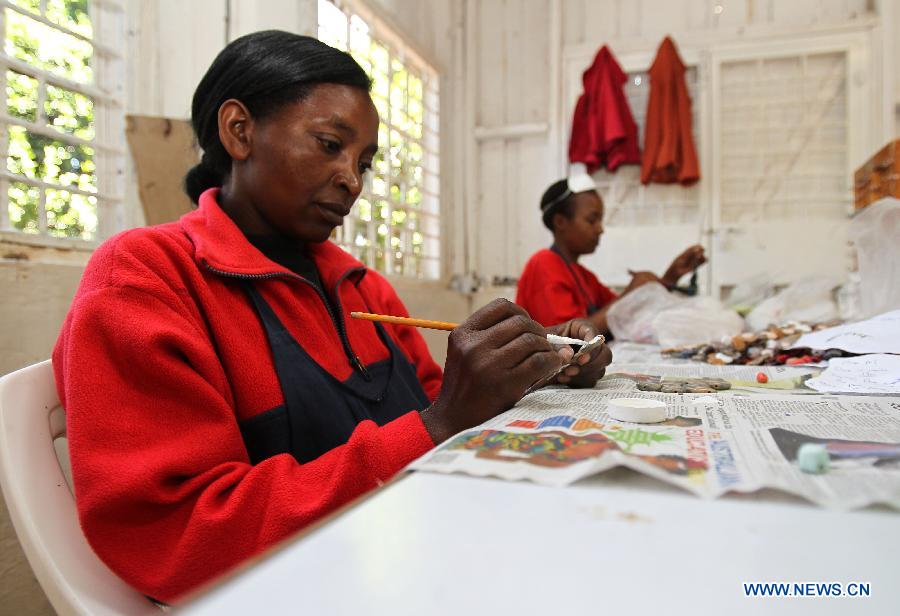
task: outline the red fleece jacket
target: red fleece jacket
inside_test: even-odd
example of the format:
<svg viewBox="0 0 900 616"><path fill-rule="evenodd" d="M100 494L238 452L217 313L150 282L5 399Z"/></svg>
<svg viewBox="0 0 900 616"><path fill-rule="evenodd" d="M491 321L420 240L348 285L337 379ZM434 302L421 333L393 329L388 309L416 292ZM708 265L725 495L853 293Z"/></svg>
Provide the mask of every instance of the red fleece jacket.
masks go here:
<svg viewBox="0 0 900 616"><path fill-rule="evenodd" d="M569 149L569 162L584 162L590 173L604 166L614 172L621 164L640 164L641 158L638 142L638 130L623 90L627 77L607 46L603 46L597 54L592 65L583 74L584 92L577 102L573 118Z"/></svg>
<svg viewBox="0 0 900 616"><path fill-rule="evenodd" d="M575 318L583 318L588 316L588 298L600 309L617 298L616 294L601 283L591 271L576 263L572 265L572 271L567 268L564 259L558 254L548 249L541 249L530 258L518 282L516 299L516 303L525 309L534 320L547 328Z"/></svg>
<svg viewBox="0 0 900 616"><path fill-rule="evenodd" d="M109 240L95 252L85 272L52 356L57 385L66 413L75 494L82 527L94 550L112 570L141 592L167 602L290 535L384 481L434 445L415 409L380 428L370 420L360 423L347 443L304 465L285 453L251 466L237 423L284 403L263 328L240 286L214 271L275 276L258 281L257 287L290 331L314 360L341 381L353 371L325 305L312 288L258 252L216 203L216 189L202 194L199 209L170 224L128 231ZM350 345L366 366L389 356L372 323L348 318L351 310L407 315L405 308L388 282L374 271L349 276L338 287ZM416 328L387 326L387 330L414 366L428 397L435 399L443 377ZM335 244L328 242L310 248L326 289L332 289L348 270L363 266Z"/></svg>

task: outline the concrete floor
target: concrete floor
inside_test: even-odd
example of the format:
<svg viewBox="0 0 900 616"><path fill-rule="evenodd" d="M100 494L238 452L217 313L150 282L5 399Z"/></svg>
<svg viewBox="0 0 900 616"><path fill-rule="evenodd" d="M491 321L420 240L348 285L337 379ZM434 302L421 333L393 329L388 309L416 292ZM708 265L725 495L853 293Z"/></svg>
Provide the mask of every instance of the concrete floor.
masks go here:
<svg viewBox="0 0 900 616"><path fill-rule="evenodd" d="M0 613L19 616L53 616L55 612L48 601L34 576L25 556L22 551L7 512L5 501L0 506L0 564Z"/></svg>

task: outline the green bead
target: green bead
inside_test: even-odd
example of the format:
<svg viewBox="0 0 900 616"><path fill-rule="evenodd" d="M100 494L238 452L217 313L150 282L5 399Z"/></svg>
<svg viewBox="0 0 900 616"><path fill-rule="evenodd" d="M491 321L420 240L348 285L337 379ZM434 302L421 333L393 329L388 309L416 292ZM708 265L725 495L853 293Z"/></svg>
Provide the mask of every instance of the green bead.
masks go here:
<svg viewBox="0 0 900 616"><path fill-rule="evenodd" d="M800 467L803 472L817 474L827 473L830 465L830 458L825 445L816 443L805 443L798 449L797 458Z"/></svg>

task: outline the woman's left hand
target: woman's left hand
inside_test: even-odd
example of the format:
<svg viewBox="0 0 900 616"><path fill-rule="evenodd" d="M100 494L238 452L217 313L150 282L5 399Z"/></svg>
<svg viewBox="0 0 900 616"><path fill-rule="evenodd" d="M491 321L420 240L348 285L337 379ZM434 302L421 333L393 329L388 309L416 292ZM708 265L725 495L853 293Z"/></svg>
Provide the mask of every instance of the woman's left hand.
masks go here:
<svg viewBox="0 0 900 616"><path fill-rule="evenodd" d="M603 344L588 355L578 358L577 363L566 368L555 378L555 382L577 388L592 388L605 373L606 368L611 362L612 354L608 346ZM599 333L591 322L586 319L574 319L559 326L549 328L547 332L587 341L592 339ZM571 347L565 346L558 351L564 361L569 362L575 354Z"/></svg>
<svg viewBox="0 0 900 616"><path fill-rule="evenodd" d="M662 279L663 283L670 287L676 286L680 278L686 274L695 270L708 261L707 260L704 249L701 245L694 245L687 249L675 258L667 270Z"/></svg>

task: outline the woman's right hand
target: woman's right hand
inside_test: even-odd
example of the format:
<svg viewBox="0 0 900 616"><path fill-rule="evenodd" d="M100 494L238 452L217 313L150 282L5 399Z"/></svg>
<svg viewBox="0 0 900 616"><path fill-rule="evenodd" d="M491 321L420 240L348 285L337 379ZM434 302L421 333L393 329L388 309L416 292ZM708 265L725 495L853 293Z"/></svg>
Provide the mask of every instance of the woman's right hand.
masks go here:
<svg viewBox="0 0 900 616"><path fill-rule="evenodd" d="M477 311L450 333L442 388L433 404L421 414L425 426L435 443L440 443L460 431L479 424L514 406L523 396L529 387L562 365L563 360L546 339L546 330L530 318L524 309L504 299L498 299Z"/></svg>

